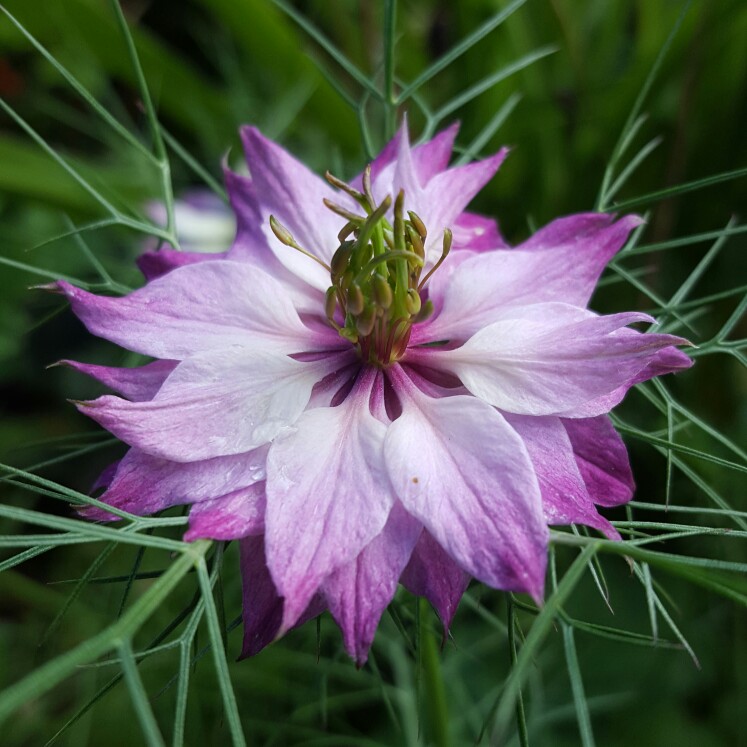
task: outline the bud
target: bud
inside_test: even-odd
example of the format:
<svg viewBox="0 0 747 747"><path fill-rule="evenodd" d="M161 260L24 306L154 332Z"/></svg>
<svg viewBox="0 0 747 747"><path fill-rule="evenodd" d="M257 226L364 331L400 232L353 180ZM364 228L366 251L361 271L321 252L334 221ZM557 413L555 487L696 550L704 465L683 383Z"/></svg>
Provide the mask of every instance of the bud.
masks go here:
<svg viewBox="0 0 747 747"><path fill-rule="evenodd" d="M372 305L368 305L357 318L355 323L357 331L360 337L367 337L373 330L376 320L376 308Z"/></svg>
<svg viewBox="0 0 747 747"><path fill-rule="evenodd" d="M354 223L357 225L361 225L364 221L364 219L327 198L323 198L324 205L333 212L349 221Z"/></svg>
<svg viewBox="0 0 747 747"><path fill-rule="evenodd" d="M325 296L325 312L328 319L333 320L337 306L337 289L333 286L327 289Z"/></svg>
<svg viewBox="0 0 747 747"><path fill-rule="evenodd" d="M412 226L408 225L407 228L407 232L414 251L422 259L424 259L425 253L422 237Z"/></svg>
<svg viewBox="0 0 747 747"><path fill-rule="evenodd" d="M433 314L434 308L433 302L429 299L422 305L420 310L411 320L413 324L417 324L422 322L429 318Z"/></svg>
<svg viewBox="0 0 747 747"><path fill-rule="evenodd" d="M442 253L442 257L444 258L449 254L451 247L453 238L453 234L450 228L445 228L443 236Z"/></svg>
<svg viewBox="0 0 747 747"><path fill-rule="evenodd" d="M420 296L416 289L410 287L405 298L405 307L410 315L416 315L421 309L421 304L422 304Z"/></svg>
<svg viewBox="0 0 747 747"><path fill-rule="evenodd" d="M361 288L358 284L353 283L348 291L346 307L346 311L354 316L360 315L364 308L365 299Z"/></svg>
<svg viewBox="0 0 747 747"><path fill-rule="evenodd" d="M280 223L273 215L270 215L270 225L271 229L280 242L287 246L295 248L297 245L292 235L287 228Z"/></svg>
<svg viewBox="0 0 747 747"><path fill-rule="evenodd" d="M375 274L372 281L372 287L374 299L377 305L381 309L387 309L392 305L393 295L391 287L386 279L380 275Z"/></svg>
<svg viewBox="0 0 747 747"><path fill-rule="evenodd" d="M335 252L330 263L332 279L334 283L344 272L347 267L354 246L354 242L343 242Z"/></svg>
<svg viewBox="0 0 747 747"><path fill-rule="evenodd" d="M425 225L420 217L413 211L408 211L408 215L411 223L423 241L427 238L427 230Z"/></svg>

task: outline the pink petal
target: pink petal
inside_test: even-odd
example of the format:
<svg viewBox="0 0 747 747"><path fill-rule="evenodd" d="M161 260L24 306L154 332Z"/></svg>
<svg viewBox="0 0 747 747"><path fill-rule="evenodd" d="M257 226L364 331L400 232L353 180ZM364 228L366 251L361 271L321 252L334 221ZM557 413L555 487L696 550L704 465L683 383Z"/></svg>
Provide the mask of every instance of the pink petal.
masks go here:
<svg viewBox="0 0 747 747"><path fill-rule="evenodd" d="M558 220L537 232L526 242L513 249L484 252L460 265L446 284L436 273L430 287L431 298L443 311L426 327L429 339L452 339L465 340L478 330L497 320L508 307L554 301L585 307L606 264L625 242L631 230L642 223L637 216L628 216L616 222L613 216L602 214L584 214Z"/></svg>
<svg viewBox="0 0 747 747"><path fill-rule="evenodd" d="M436 540L465 571L494 588L528 592L537 599L542 598L548 536L542 513L541 495L532 464L523 442L497 411L473 397L461 396L433 399L419 392L398 365L388 371L403 406L402 415L390 425L385 442L385 454L388 471L398 496L409 513L419 519Z"/></svg>
<svg viewBox="0 0 747 747"><path fill-rule="evenodd" d="M444 638L446 638L459 602L469 583L470 577L441 547L428 531L423 531L406 568L401 577L401 583L413 594L427 598L438 614L444 627Z"/></svg>
<svg viewBox="0 0 747 747"><path fill-rule="evenodd" d="M573 448L578 467L593 502L600 505L609 507L621 505L629 501L632 497L635 487L627 450L624 443L607 416L603 415L586 419L563 419L562 421Z"/></svg>
<svg viewBox="0 0 747 747"><path fill-rule="evenodd" d="M93 378L132 401L146 401L153 398L164 382L177 365L177 361L162 360L153 362L139 367L127 368L117 368L83 363L70 360L62 360L58 364L69 367Z"/></svg>
<svg viewBox="0 0 747 747"><path fill-rule="evenodd" d="M131 350L155 357L180 360L197 352L234 345L255 344L257 340L274 341L289 352L298 351L302 341L309 341L309 331L302 323L282 284L263 271L248 264L226 261L212 261L180 267L122 298L97 296L60 281L57 285L67 295L76 314L91 332Z"/></svg>
<svg viewBox="0 0 747 747"><path fill-rule="evenodd" d="M299 244L328 264L339 243L337 236L345 221L326 208L323 203L324 197L336 202L345 201L345 197L338 194L322 179L314 174L281 147L262 136L256 128L243 127L241 133L251 176L261 207L264 228L270 240L269 245L281 263L293 273L318 290L325 291L330 284L329 274L319 264L291 248L283 245L269 233L269 215L273 213L281 223L286 226Z"/></svg>
<svg viewBox="0 0 747 747"><path fill-rule="evenodd" d="M266 537L268 565L278 590L285 600L283 629L293 625L323 581L337 568L353 561L368 543L381 532L387 520L394 500L385 470L382 448L386 426L370 414L369 401L375 372L368 368L361 375L353 390L340 406L309 410L300 417L293 428L281 433L272 444L268 458Z"/></svg>
<svg viewBox="0 0 747 747"><path fill-rule="evenodd" d="M116 472L110 477L107 488L100 500L115 507L137 515L153 514L179 504L215 499L248 487L264 479L266 449L257 449L249 453L189 463L177 463L152 456L131 448L117 465ZM97 509L85 510L87 518L99 520L113 520L118 517Z"/></svg>
<svg viewBox="0 0 747 747"><path fill-rule="evenodd" d="M687 342L671 335L638 333L633 330L621 330L626 324L652 320L644 314L628 313L603 316L562 303L543 303L530 306L507 309L501 319L480 330L459 348L452 350L424 349L413 356L416 362L428 359L434 367L441 366L455 374L474 395L506 412L533 415L561 414L567 417L585 417L604 413L621 400L636 375L653 361L660 349Z"/></svg>
<svg viewBox="0 0 747 747"><path fill-rule="evenodd" d="M282 428L295 422L308 403L313 386L326 375L342 365L340 359L347 358L347 353L303 364L274 351L261 348L236 347L226 350L213 350L181 362L150 402L131 402L107 395L91 402L78 404L80 409L125 442L152 455L178 462L192 462L247 452L272 440Z"/></svg>
<svg viewBox="0 0 747 747"><path fill-rule="evenodd" d="M384 528L380 534L372 540L352 562L338 568L323 582L322 589L331 613L342 630L346 649L361 667L365 662L381 616L395 594L400 576L408 562L423 526L410 516L399 503L395 503Z"/></svg>
<svg viewBox="0 0 747 747"><path fill-rule="evenodd" d="M609 522L597 512L578 467L571 442L559 417L538 417L506 414L506 419L523 440L533 464L540 486L545 520L548 525L583 524L600 530L611 539L620 539L619 535Z"/></svg>
<svg viewBox="0 0 747 747"><path fill-rule="evenodd" d="M264 517L266 506L264 481L215 499L204 500L193 504L189 514L189 528L184 537L185 542L203 538L218 540L231 540L264 533Z"/></svg>

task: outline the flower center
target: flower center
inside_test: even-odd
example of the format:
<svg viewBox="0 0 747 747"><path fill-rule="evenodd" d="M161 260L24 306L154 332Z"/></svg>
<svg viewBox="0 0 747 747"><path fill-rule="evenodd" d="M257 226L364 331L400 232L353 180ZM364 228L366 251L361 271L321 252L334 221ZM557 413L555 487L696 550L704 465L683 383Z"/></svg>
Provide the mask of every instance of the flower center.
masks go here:
<svg viewBox="0 0 747 747"><path fill-rule="evenodd" d="M405 195L402 189L394 199L393 224L385 217L393 203L390 195L377 205L371 190L371 170L369 165L363 174L363 193L355 189L328 173L326 177L331 184L349 194L363 210L362 216L326 199L325 206L347 221L338 235L340 243L328 266L316 256L299 246L288 231L271 215L270 222L273 232L281 242L298 250L320 263L330 272L331 284L326 293L325 312L329 322L341 336L357 348L362 360L379 367L385 367L400 359L405 353L413 325L426 320L433 312L433 302L421 299L426 282L449 254L453 233L445 228L441 257L423 277L427 231L423 221L412 211L405 212Z"/></svg>

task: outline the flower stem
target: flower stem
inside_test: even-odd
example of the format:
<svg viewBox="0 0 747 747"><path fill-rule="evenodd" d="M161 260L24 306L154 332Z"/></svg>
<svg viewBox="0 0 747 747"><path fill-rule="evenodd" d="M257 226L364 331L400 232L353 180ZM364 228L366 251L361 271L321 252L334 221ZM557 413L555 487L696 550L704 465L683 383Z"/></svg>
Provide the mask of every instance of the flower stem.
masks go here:
<svg viewBox="0 0 747 747"><path fill-rule="evenodd" d="M516 627L514 605L511 595L507 593L507 618L508 636L509 654L512 668L516 664L517 658L517 652L515 636L515 629ZM519 691L516 704L516 716L519 740L521 747L529 747L528 732L526 722L523 700L521 691Z"/></svg>
<svg viewBox="0 0 747 747"><path fill-rule="evenodd" d="M419 599L419 624L418 631L420 658L422 669L422 683L424 698L424 721L429 737L428 743L440 747L448 747L451 743L449 737L449 721L446 696L440 662L440 656L435 634L425 622L431 615L428 603L425 599Z"/></svg>

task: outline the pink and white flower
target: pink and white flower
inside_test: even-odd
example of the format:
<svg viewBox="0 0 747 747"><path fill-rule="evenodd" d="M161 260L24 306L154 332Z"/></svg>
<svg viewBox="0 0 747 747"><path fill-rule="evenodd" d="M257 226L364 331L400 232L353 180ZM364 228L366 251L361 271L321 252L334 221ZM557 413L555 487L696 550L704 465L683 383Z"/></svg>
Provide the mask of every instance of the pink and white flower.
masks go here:
<svg viewBox="0 0 747 747"><path fill-rule="evenodd" d="M379 620L400 582L412 592L429 598L447 627L471 576L492 587L543 597L549 524L581 523L617 539L616 530L595 509L628 502L634 490L626 450L606 415L635 383L691 365L690 359L674 347L686 341L666 334L643 334L627 325L654 320L640 312L599 316L586 307L602 270L640 219L591 213L558 219L512 249L502 240L495 222L464 211L501 164L506 151L480 162L448 169L455 127L411 148L405 128L351 186L318 177L252 127L242 131L251 176L225 175L238 226L233 247L222 255L166 250L147 253L139 260L148 284L122 298L95 296L61 281L57 284L90 332L156 360L136 370L69 363L120 393L80 404L80 408L131 447L111 477L102 501L140 515L190 503L188 538L239 539L244 587L245 654L251 654L304 620L328 608L342 630L346 649L360 664L365 660Z"/></svg>

